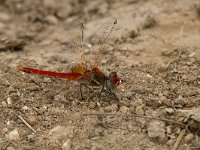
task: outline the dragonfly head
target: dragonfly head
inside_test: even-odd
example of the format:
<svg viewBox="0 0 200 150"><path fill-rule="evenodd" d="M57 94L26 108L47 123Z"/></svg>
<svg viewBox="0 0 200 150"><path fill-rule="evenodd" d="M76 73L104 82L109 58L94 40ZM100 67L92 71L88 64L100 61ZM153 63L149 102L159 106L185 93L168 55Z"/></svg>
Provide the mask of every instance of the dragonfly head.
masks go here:
<svg viewBox="0 0 200 150"><path fill-rule="evenodd" d="M111 87L114 88L120 85L121 83L121 79L117 74L116 72L111 72L109 76L109 80L111 84Z"/></svg>

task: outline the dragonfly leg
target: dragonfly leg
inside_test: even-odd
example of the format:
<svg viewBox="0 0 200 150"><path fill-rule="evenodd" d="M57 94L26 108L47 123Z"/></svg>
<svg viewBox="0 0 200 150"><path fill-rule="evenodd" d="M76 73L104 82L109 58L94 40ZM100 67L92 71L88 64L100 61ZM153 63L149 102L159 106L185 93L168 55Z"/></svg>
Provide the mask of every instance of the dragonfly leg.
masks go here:
<svg viewBox="0 0 200 150"><path fill-rule="evenodd" d="M83 95L82 87L85 86L86 87L88 86L84 83L81 83L80 86L81 99L84 100Z"/></svg>
<svg viewBox="0 0 200 150"><path fill-rule="evenodd" d="M98 97L100 98L101 95L104 89L104 83L101 88L101 92L100 90Z"/></svg>
<svg viewBox="0 0 200 150"><path fill-rule="evenodd" d="M108 86L107 88L108 92L112 95L113 95L118 101L119 99L115 93L113 93L112 88L111 90Z"/></svg>

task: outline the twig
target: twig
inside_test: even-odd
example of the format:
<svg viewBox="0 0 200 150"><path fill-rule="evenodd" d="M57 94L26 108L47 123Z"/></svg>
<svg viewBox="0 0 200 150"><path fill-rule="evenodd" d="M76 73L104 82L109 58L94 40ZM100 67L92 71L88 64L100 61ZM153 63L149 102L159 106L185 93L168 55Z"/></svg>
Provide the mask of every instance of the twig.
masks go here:
<svg viewBox="0 0 200 150"><path fill-rule="evenodd" d="M182 140L185 133L188 127L188 123L185 128L181 131L172 149L172 150L176 150L178 147L181 141Z"/></svg>
<svg viewBox="0 0 200 150"><path fill-rule="evenodd" d="M14 112L13 112L26 126L35 133L36 133L36 130L32 128L30 124L26 121L19 115Z"/></svg>
<svg viewBox="0 0 200 150"><path fill-rule="evenodd" d="M185 126L185 124L176 122L172 120L159 118L148 116L137 114L132 114L134 113L130 114L116 113L85 113L80 115L85 116L89 116L96 115L100 115L105 116L103 115L108 116L125 116L138 117L151 119L160 120L165 122L169 122L175 124L183 126Z"/></svg>
<svg viewBox="0 0 200 150"><path fill-rule="evenodd" d="M87 103L91 97L95 95L94 91L86 100Z"/></svg>

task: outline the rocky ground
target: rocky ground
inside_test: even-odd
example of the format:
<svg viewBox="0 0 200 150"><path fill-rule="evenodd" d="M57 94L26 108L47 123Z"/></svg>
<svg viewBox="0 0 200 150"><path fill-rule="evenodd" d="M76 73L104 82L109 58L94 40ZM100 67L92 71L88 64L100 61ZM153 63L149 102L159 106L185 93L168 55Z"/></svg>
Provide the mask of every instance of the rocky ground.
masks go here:
<svg viewBox="0 0 200 150"><path fill-rule="evenodd" d="M101 150L108 149L119 150L123 149L146 150L177 150L200 150L199 132L200 114L200 9L200 3L196 0L126 0L122 2L115 0L98 0L94 1L66 0L55 1L51 0L34 1L18 0L2 0L0 7L0 107L0 149L7 150L36 149L41 150L59 149L68 150L72 149L77 150L81 149ZM74 62L80 62L80 56L82 51L87 62L92 64L96 48L101 44L103 35L107 35L109 30L112 26L115 17L119 20L117 24L106 43L106 47L102 52L102 58L99 67L106 74L112 71L116 71L122 79L122 83L115 91L119 99L119 101L105 90L100 98L96 96L101 87L95 87L83 88L84 100L81 100L78 82L65 79L33 75L20 72L18 67L32 67L42 69L66 72ZM82 20L84 24L84 43L80 42L81 31L79 25Z"/></svg>

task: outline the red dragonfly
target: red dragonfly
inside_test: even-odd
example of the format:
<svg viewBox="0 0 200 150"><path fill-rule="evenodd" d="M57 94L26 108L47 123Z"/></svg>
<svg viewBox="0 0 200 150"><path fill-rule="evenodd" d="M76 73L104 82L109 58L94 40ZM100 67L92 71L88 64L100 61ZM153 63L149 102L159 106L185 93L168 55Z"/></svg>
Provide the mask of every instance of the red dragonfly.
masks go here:
<svg viewBox="0 0 200 150"><path fill-rule="evenodd" d="M97 51L94 61L95 59L94 65L89 69L86 64L83 58L84 58L82 53L81 58L81 63L78 64L71 68L72 69L68 72L62 72L48 71L24 67L19 68L19 70L27 73L31 73L41 75L57 77L70 79L73 80L78 80L80 83L80 89L81 97L83 100L82 87L83 86L92 85L97 84L95 85L99 85L102 87L100 92L99 95L100 98L101 94L105 88L109 93L113 95L118 99L116 95L115 95L113 91L117 86L121 84L121 80L119 76L118 76L116 72L112 72L107 76L98 68L101 58L101 54L103 49L105 48L106 42L112 31L113 31L114 27L117 23L117 19L116 19L113 24L113 25L109 31L106 36L104 36L102 44L101 44L97 50ZM82 31L82 41L83 39L83 30ZM83 28L83 24L80 25L82 25L82 29Z"/></svg>

